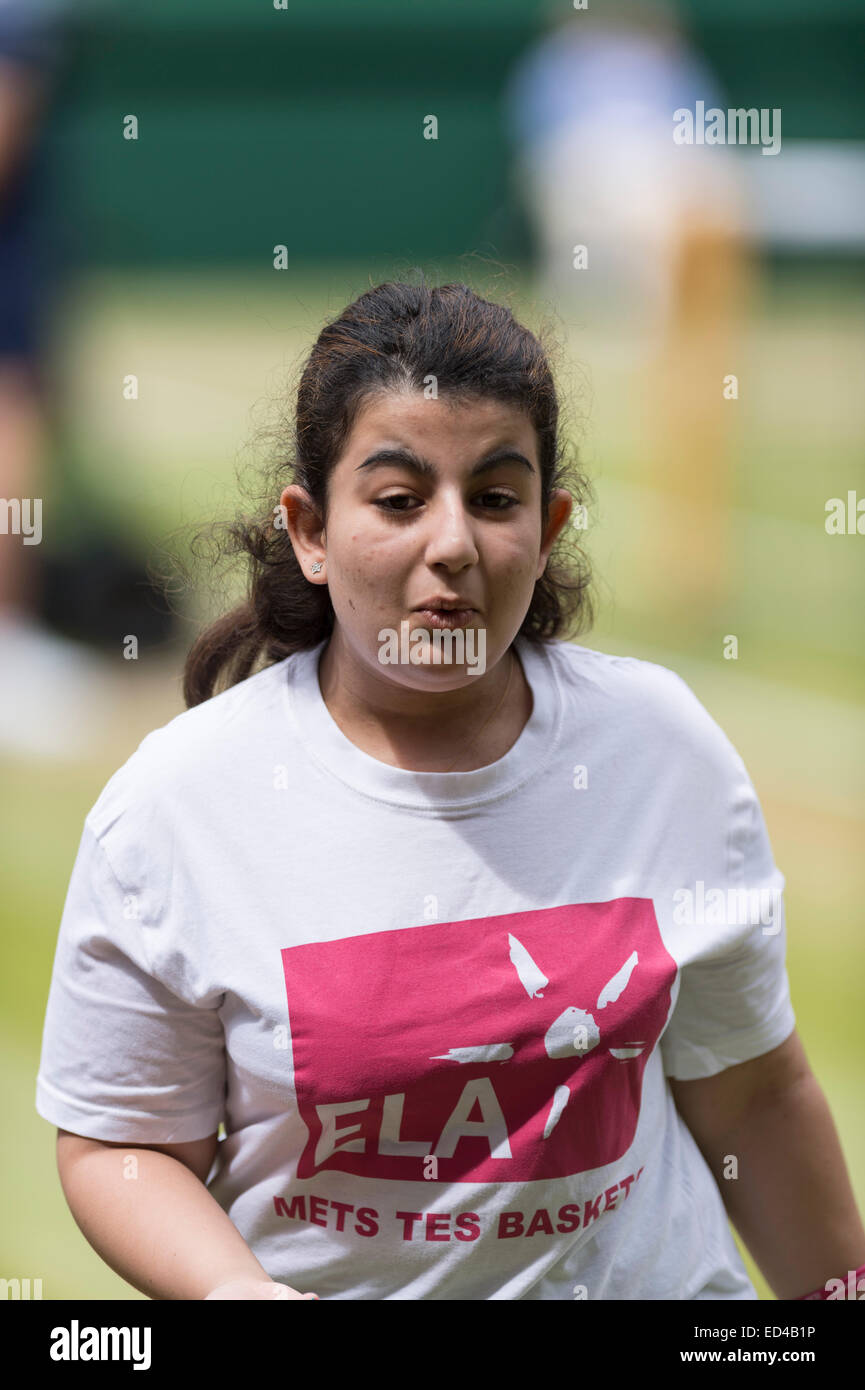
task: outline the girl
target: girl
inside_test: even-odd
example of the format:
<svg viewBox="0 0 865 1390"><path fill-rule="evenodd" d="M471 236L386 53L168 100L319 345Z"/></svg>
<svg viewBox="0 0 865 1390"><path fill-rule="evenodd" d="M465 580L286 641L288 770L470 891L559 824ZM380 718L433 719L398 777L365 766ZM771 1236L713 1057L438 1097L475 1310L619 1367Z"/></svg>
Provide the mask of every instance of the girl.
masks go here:
<svg viewBox="0 0 865 1390"><path fill-rule="evenodd" d="M434 288L389 282L368 291L322 331L302 372L297 401L295 471L273 488L268 519L233 532L253 560L249 600L199 636L186 661L185 712L147 736L88 813L60 928L37 1087L37 1111L59 1129L59 1176L76 1221L104 1260L151 1299L756 1299L728 1225L729 1214L778 1298L812 1296L865 1261L865 1239L833 1122L797 1036L786 971L782 887L755 792L737 752L673 671L563 641L589 619L588 574L579 548L570 570L562 559L574 499L562 482L556 391L542 344L509 313L458 283Z"/></svg>

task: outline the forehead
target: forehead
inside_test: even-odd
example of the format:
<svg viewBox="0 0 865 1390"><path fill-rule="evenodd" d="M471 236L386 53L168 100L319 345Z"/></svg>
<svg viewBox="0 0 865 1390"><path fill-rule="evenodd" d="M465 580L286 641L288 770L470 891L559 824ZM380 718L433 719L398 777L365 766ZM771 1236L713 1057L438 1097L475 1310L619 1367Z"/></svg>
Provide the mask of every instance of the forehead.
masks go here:
<svg viewBox="0 0 865 1390"><path fill-rule="evenodd" d="M509 442L519 446L531 457L536 458L536 434L530 418L515 405L488 398L426 398L422 391L388 391L368 397L359 409L347 446L352 452L371 446L386 444L411 444L431 455L440 449L472 462L482 448Z"/></svg>

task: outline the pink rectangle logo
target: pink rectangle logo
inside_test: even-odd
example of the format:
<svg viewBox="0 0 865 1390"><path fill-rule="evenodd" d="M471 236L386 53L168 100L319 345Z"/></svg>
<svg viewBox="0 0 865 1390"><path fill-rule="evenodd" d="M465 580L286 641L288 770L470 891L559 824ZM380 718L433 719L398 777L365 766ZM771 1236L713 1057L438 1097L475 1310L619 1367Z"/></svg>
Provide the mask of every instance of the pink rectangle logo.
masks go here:
<svg viewBox="0 0 865 1390"><path fill-rule="evenodd" d="M286 948L282 951L299 1110L310 1134L296 1170L303 1180L327 1169L399 1181L522 1182L570 1176L614 1162L630 1149L637 1125L645 1064L666 1024L677 965L664 946L650 898L622 898L604 903L577 904L446 923L438 922Z"/></svg>

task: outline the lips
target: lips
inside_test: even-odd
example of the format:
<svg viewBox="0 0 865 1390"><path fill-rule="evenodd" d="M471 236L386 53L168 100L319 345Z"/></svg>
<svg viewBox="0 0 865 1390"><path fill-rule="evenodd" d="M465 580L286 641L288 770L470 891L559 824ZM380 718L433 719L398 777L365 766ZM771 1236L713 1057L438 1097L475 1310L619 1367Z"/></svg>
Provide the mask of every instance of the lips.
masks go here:
<svg viewBox="0 0 865 1390"><path fill-rule="evenodd" d="M466 596L454 596L434 595L420 603L414 611L451 611L473 609L473 603Z"/></svg>
<svg viewBox="0 0 865 1390"><path fill-rule="evenodd" d="M414 610L427 628L451 629L462 628L470 625L477 612L469 599L461 595L451 596L437 594L431 596Z"/></svg>
<svg viewBox="0 0 865 1390"><path fill-rule="evenodd" d="M427 627L450 629L467 626L476 615L476 610L470 608L454 609L427 609L415 610L422 621Z"/></svg>

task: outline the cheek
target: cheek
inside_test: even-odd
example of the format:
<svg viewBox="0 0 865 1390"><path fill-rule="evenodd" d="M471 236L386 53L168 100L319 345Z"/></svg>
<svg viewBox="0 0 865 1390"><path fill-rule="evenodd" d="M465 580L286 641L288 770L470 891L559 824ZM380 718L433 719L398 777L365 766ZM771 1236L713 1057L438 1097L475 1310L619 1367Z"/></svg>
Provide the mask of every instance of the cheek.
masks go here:
<svg viewBox="0 0 865 1390"><path fill-rule="evenodd" d="M534 520L526 516L520 525L506 528L502 527L493 537L490 555L497 567L514 568L520 572L532 571L536 564L539 552L541 536L539 527Z"/></svg>
<svg viewBox="0 0 865 1390"><path fill-rule="evenodd" d="M522 592L528 584L533 584L537 565L537 555L531 537L521 544L515 537L513 542L501 548L490 566L490 572L500 592L517 594Z"/></svg>
<svg viewBox="0 0 865 1390"><path fill-rule="evenodd" d="M412 559L403 555L403 549L395 539L377 537L373 540L359 529L342 536L334 548L338 557L337 568L339 585L346 594L357 593L375 594L381 598L390 590L401 588L406 574L411 570Z"/></svg>

